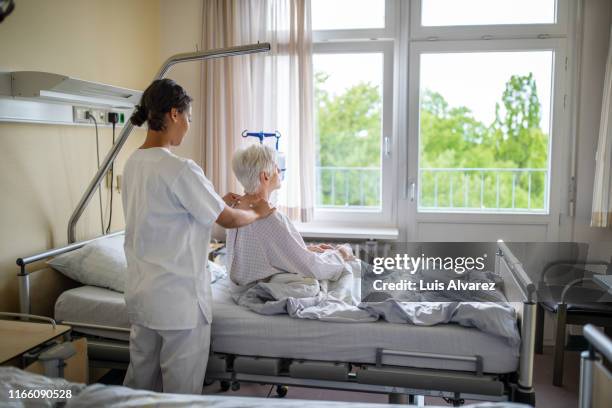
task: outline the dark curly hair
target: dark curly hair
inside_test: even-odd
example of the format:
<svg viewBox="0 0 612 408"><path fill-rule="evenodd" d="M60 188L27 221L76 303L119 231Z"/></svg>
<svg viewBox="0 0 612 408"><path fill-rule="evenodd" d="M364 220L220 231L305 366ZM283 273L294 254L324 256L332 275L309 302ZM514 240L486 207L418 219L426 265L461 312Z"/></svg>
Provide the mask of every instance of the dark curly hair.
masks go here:
<svg viewBox="0 0 612 408"><path fill-rule="evenodd" d="M171 79L166 78L153 81L144 92L141 98L140 104L136 105L133 113L130 118L131 123L136 126L141 126L146 121L150 130L160 131L165 129L165 114L175 107L179 112L183 112L189 108L192 99L181 86Z"/></svg>

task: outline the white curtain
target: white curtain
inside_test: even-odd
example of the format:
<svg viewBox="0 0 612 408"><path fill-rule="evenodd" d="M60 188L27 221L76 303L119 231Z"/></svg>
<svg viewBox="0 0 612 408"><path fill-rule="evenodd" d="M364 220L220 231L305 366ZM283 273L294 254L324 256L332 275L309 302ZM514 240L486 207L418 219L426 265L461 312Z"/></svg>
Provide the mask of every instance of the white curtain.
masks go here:
<svg viewBox="0 0 612 408"><path fill-rule="evenodd" d="M591 222L591 226L596 227L612 227L612 32L610 38L610 43L605 76L603 92L602 109L598 144L596 156L594 190Z"/></svg>
<svg viewBox="0 0 612 408"><path fill-rule="evenodd" d="M280 148L287 156L287 169L283 186L278 196L277 207L291 218L304 222L311 219L313 211L313 185L314 163L312 56L310 14L310 0L204 0L203 16L203 48L208 49L263 42L271 43L271 53L226 58L204 62L203 67L203 154L206 173L220 192L232 191L239 192L240 188L231 171L231 155L242 144L259 142L254 138L242 139L242 130L274 132L281 132Z"/></svg>

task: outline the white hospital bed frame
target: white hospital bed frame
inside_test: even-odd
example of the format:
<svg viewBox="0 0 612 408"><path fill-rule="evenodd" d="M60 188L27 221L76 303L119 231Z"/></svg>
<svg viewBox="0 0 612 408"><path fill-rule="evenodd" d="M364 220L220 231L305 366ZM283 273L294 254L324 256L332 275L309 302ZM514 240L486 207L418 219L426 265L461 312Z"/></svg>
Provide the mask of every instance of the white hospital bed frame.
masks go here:
<svg viewBox="0 0 612 408"><path fill-rule="evenodd" d="M238 388L240 382L247 382L335 389L389 394L391 402L401 401L406 395L428 395L446 398L458 405L462 399L499 400L510 400L535 405L535 392L533 388L533 366L536 306L535 286L513 254L502 241L498 241L495 271L503 276L506 295L510 299L523 301L519 309L521 338L519 370L515 373L499 374L494 375L483 373L482 357L476 355L468 356L425 353L412 350L397 350L377 349L377 364L320 362L295 359L232 355L213 353L210 358L206 379L220 380L223 387ZM68 241L70 245L16 260L20 270L18 275L20 311L29 315L31 300L29 273L25 267L31 263L77 249L92 241L120 234L116 233L76 243L76 224L133 129L132 125L128 122L87 188L70 218L68 225ZM89 336L88 347L91 365L124 368L129 360L128 342ZM170 57L162 66L154 79L163 78L172 65L184 62L270 51L270 44L263 43L244 46L180 54ZM382 364L384 356L399 356L475 363L473 371L457 371L404 367ZM127 333L129 329L64 321L76 331L80 329L100 329Z"/></svg>

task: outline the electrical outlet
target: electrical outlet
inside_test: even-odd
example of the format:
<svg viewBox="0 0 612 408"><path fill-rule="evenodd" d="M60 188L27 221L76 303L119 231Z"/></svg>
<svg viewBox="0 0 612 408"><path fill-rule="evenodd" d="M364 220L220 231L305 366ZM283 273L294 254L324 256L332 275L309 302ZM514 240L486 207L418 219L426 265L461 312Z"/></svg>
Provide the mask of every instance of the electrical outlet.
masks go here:
<svg viewBox="0 0 612 408"><path fill-rule="evenodd" d="M87 117L87 111L95 118L98 125L108 125L108 110L96 108L92 108L77 106L73 106L73 119L74 123L85 123L92 124L93 122L91 119Z"/></svg>
<svg viewBox="0 0 612 408"><path fill-rule="evenodd" d="M87 123L91 121L86 116L86 112L89 111L89 108L83 107L74 106L73 109L73 121L76 123Z"/></svg>

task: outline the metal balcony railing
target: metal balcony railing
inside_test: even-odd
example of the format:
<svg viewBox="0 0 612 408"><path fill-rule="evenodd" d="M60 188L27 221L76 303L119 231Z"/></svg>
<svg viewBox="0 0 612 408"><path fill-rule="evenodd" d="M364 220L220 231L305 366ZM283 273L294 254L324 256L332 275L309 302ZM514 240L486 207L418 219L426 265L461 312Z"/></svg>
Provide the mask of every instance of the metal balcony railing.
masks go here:
<svg viewBox="0 0 612 408"><path fill-rule="evenodd" d="M432 210L445 210L449 209L464 210L528 211L546 210L547 206L548 173L547 169L537 168L420 168L419 173L419 209Z"/></svg>
<svg viewBox="0 0 612 408"><path fill-rule="evenodd" d="M548 186L548 170L539 168L420 168L418 177L419 203L419 210L498 211L515 211L534 212L543 211L547 208ZM316 199L317 207L328 208L381 208L381 184L382 176L380 167L339 167L323 166L315 168L316 176Z"/></svg>
<svg viewBox="0 0 612 408"><path fill-rule="evenodd" d="M316 182L316 201L317 207L330 208L338 207L365 208L376 208L381 206L381 167L328 167L324 166L315 168Z"/></svg>

